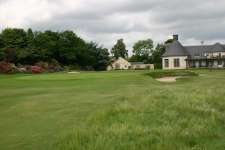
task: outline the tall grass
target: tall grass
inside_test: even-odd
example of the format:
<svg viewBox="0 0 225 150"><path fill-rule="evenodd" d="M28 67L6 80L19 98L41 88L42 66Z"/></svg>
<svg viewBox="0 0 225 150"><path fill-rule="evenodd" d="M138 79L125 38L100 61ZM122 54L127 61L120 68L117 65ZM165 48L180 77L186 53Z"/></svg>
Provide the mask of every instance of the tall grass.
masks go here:
<svg viewBox="0 0 225 150"><path fill-rule="evenodd" d="M133 95L124 97L110 109L102 110L97 113L92 115L92 117L87 119L88 126L84 128L77 128L69 135L60 141L56 146L61 150L148 150L214 150L212 149L221 150L225 149L225 140L224 136L225 130L225 98L224 100L225 93L219 89L213 94L210 87L208 91L198 83L194 84L193 85L184 81L183 84L164 85L160 84L161 87L156 86L155 89L141 91L137 97ZM219 100L223 98L223 102Z"/></svg>

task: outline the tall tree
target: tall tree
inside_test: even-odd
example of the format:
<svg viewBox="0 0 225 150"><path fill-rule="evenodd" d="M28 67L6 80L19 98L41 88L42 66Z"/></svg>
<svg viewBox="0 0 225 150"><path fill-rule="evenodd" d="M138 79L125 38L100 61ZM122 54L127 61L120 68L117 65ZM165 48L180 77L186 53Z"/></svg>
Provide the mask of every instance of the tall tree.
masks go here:
<svg viewBox="0 0 225 150"><path fill-rule="evenodd" d="M27 31L27 47L29 48L33 48L34 46L34 34L31 28L30 27Z"/></svg>
<svg viewBox="0 0 225 150"><path fill-rule="evenodd" d="M107 66L108 65L110 60L109 55L108 49L104 48L93 42L89 42L91 43L88 43L88 48L93 55L95 59L94 62L93 66L95 70L105 70Z"/></svg>
<svg viewBox="0 0 225 150"><path fill-rule="evenodd" d="M111 52L112 53L114 57L118 58L119 57L123 57L124 58L128 57L128 50L126 50L126 46L124 42L123 43L123 39L119 39L118 41L117 39L117 42L112 49Z"/></svg>
<svg viewBox="0 0 225 150"><path fill-rule="evenodd" d="M0 34L0 49L4 47L4 43L2 38L2 34Z"/></svg>
<svg viewBox="0 0 225 150"><path fill-rule="evenodd" d="M1 35L2 39L2 40L4 43L4 47L7 48L25 48L27 46L27 42L26 33L23 29L19 29L15 28L15 29L8 28L3 30Z"/></svg>
<svg viewBox="0 0 225 150"><path fill-rule="evenodd" d="M153 50L153 41L150 39L146 39L148 40L140 40L134 44L133 49L133 53L138 56L143 56L147 57L150 56Z"/></svg>
<svg viewBox="0 0 225 150"><path fill-rule="evenodd" d="M152 58L153 62L159 64L163 63L162 62L162 56L165 52L165 45L163 44L157 44L157 45L154 51L153 50Z"/></svg>
<svg viewBox="0 0 225 150"><path fill-rule="evenodd" d="M1 32L0 34L0 61L3 60L4 56L4 52L3 48L4 46L4 41L3 43Z"/></svg>
<svg viewBox="0 0 225 150"><path fill-rule="evenodd" d="M16 61L16 49L14 48L6 48L4 52L4 59L5 61L15 63Z"/></svg>
<svg viewBox="0 0 225 150"><path fill-rule="evenodd" d="M43 61L45 61L49 60L53 58L58 58L59 48L59 33L57 32L50 31L46 31L44 32L40 32L36 33L34 42L35 50L38 52L34 52L39 55L40 55L40 59Z"/></svg>
<svg viewBox="0 0 225 150"><path fill-rule="evenodd" d="M59 45L59 54L58 61L64 64L75 64L75 63L79 64L79 61L83 61L79 58L80 57L83 57L80 55L85 54L85 53L87 50L83 53L81 51L82 51L86 48L86 44L84 40L80 38L72 31L65 31L61 33L60 34L60 38L58 43ZM79 57L78 54L80 54Z"/></svg>
<svg viewBox="0 0 225 150"><path fill-rule="evenodd" d="M130 61L141 61L146 63L150 63L151 61L151 57L153 50L154 44L153 46L153 41L150 39L146 39L148 40L140 40L134 44L133 48L133 52L134 54L130 59Z"/></svg>
<svg viewBox="0 0 225 150"><path fill-rule="evenodd" d="M169 44L173 42L175 40L173 39L169 39L164 42L165 44Z"/></svg>

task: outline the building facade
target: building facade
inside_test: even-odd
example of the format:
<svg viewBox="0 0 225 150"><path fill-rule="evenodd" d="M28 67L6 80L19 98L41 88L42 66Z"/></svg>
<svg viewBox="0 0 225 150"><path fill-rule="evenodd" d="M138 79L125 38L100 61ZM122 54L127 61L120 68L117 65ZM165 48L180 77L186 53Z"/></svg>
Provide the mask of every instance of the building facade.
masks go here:
<svg viewBox="0 0 225 150"><path fill-rule="evenodd" d="M108 71L113 70L127 70L131 67L131 63L130 63L125 59L121 57L119 57L119 58L113 61L107 68Z"/></svg>
<svg viewBox="0 0 225 150"><path fill-rule="evenodd" d="M184 46L180 43L178 39L178 35L174 35L174 37L173 42L167 45L166 48L166 52L163 54L162 59L163 69L177 69L198 68L225 68L225 45L218 43L217 43L213 45L208 45L188 46Z"/></svg>
<svg viewBox="0 0 225 150"><path fill-rule="evenodd" d="M152 64L145 64L142 62L129 62L125 59L121 57L119 57L119 58L113 61L107 68L108 71L113 70L126 70L131 69L135 70L142 69L154 69L154 65Z"/></svg>

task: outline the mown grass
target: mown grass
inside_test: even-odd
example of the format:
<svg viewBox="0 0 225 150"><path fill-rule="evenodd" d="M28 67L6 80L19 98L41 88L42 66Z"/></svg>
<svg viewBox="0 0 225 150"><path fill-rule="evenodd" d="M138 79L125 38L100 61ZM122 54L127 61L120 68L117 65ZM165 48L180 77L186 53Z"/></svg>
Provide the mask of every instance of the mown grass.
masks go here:
<svg viewBox="0 0 225 150"><path fill-rule="evenodd" d="M221 150L225 149L225 92L224 88L225 80L225 71L218 71L197 70L193 71L200 76L179 80L174 83L161 83L148 76L150 72L146 71L141 71L88 73L74 74L75 75L63 74L27 75L13 75L0 77L0 150L17 149L21 150L32 149L43 150L47 149L62 150L142 150L150 149L157 150Z"/></svg>

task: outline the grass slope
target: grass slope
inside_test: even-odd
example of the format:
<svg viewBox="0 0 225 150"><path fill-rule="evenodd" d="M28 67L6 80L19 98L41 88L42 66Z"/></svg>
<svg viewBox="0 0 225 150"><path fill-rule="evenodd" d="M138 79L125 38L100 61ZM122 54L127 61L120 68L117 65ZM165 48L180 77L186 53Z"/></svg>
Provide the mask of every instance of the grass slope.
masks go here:
<svg viewBox="0 0 225 150"><path fill-rule="evenodd" d="M147 71L123 72L116 72L87 73L75 74L54 74L32 75L0 75L0 149L7 150L15 149L22 150L48 150L52 149L67 150L144 150L148 149L161 150L174 150L178 149L187 150L212 150L214 149L221 150L225 149L225 92L224 88L225 82L225 71L196 71L199 75L191 78L181 79L174 83L160 83L149 76Z"/></svg>

